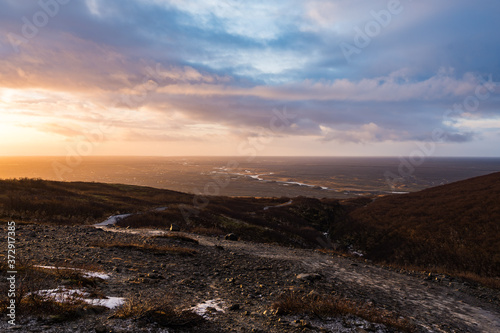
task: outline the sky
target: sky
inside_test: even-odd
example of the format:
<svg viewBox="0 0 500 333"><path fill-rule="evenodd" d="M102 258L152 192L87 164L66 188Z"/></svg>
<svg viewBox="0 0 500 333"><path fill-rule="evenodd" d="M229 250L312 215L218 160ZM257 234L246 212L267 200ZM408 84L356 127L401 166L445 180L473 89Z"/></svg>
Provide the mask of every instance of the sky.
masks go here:
<svg viewBox="0 0 500 333"><path fill-rule="evenodd" d="M500 32L500 2L495 0L329 0L190 0L2 0L0 4L0 156L36 155L138 155L161 156L213 155L226 156L250 155L319 156L500 156Z"/></svg>

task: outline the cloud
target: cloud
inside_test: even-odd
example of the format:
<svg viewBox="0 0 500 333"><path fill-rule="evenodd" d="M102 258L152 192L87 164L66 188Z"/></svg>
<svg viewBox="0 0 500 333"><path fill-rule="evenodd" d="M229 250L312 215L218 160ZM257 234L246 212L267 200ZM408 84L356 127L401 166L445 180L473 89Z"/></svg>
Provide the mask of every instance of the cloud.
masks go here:
<svg viewBox="0 0 500 333"><path fill-rule="evenodd" d="M404 10L391 21L351 63L346 62L339 47L340 42L353 42L355 27L364 28L366 23L374 19L371 11L385 10L388 1L247 1L108 0L73 1L59 8L59 12L31 38L26 38L15 54L8 34L22 35L24 19L32 20L34 14L42 10L37 2L24 0L0 2L0 112L6 115L11 112L37 122L39 130L71 138L79 130L69 122L78 122L82 128L96 127L103 119L113 123L117 130L112 139L135 140L198 140L203 137L224 138L259 133L259 129L268 127L274 110L286 107L296 115L278 136L310 138L311 142L372 142L429 140L433 129L441 128L448 133L447 141L458 143L476 140L484 133L498 127L480 122L500 116L500 102L498 86L474 111L475 123L466 122L467 115L458 111L448 123L443 117L447 110L475 95L485 76L491 74L495 82L500 80L499 45L491 42L500 26L495 14L500 10L500 3L481 0L481 6L464 0L433 2L401 1Z"/></svg>

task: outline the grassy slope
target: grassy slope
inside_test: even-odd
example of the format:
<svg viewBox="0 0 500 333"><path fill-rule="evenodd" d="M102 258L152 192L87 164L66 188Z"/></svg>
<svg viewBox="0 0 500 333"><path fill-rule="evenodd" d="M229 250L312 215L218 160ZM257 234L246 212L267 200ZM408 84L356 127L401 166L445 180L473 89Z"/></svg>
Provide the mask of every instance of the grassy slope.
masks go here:
<svg viewBox="0 0 500 333"><path fill-rule="evenodd" d="M317 238L329 229L329 223L339 206L336 200L321 201L316 199L296 198L293 205L265 210L263 207L277 205L287 202L288 198L268 199L219 197L201 198L188 194L155 188L114 184L71 182L61 182L27 179L18 180L0 180L0 219L11 219L19 221L36 221L40 223L65 224L91 224L102 221L110 215L121 213L141 213L120 221L119 226L169 228L172 223L178 224L184 230L212 234L223 234L231 232L239 234L242 239L259 242L273 242L293 246L315 247L319 245ZM159 207L169 207L164 211L152 211ZM194 201L201 205L195 206Z"/></svg>
<svg viewBox="0 0 500 333"><path fill-rule="evenodd" d="M369 258L390 263L446 270L450 272L470 272L485 276L500 276L500 173L492 174L404 195L389 196L380 198L365 206L353 210L350 214L351 219L336 226L333 231L334 237L348 239L366 251Z"/></svg>
<svg viewBox="0 0 500 333"><path fill-rule="evenodd" d="M171 203L188 203L192 196L183 193L144 187L113 184L74 182L63 182L47 181L36 179L21 179L17 180L0 180L0 217L19 220L36 220L40 222L63 224L84 224L97 222L116 212L135 212L149 209Z"/></svg>

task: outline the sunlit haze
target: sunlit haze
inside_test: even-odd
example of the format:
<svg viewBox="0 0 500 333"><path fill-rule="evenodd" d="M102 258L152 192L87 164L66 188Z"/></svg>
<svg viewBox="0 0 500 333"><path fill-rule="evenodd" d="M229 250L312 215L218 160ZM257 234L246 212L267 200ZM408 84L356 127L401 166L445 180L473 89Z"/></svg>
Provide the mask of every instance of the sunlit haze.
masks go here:
<svg viewBox="0 0 500 333"><path fill-rule="evenodd" d="M431 156L500 156L500 78L500 45L498 41L500 2L455 0L431 1L390 0L330 1L313 0L267 1L88 0L84 1L52 0L0 1L0 156L41 155L49 156L86 155L198 156L207 155L232 156L408 156L417 150Z"/></svg>

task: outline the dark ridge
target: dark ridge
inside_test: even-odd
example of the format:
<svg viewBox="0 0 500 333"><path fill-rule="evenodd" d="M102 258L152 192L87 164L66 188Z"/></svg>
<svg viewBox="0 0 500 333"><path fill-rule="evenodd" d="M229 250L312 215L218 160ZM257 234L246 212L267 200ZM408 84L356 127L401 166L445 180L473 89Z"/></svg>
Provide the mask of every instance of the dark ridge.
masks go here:
<svg viewBox="0 0 500 333"><path fill-rule="evenodd" d="M333 227L332 237L350 242L365 252L367 258L381 262L407 266L415 266L457 273L472 273L489 277L499 277L500 270L500 172L486 175L403 195L393 195L380 198L364 206L353 209L349 214L350 218Z"/></svg>
<svg viewBox="0 0 500 333"><path fill-rule="evenodd" d="M169 229L172 224L176 224L184 231L213 235L222 235L235 232L242 240L257 242L274 243L299 247L315 248L325 243L324 234L329 229L332 218L341 207L337 200L327 199L323 200L301 197L294 198L291 205L279 206L290 201L290 198L241 198L218 196L207 197L148 187L117 184L48 181L39 179L12 179L0 181L0 219L32 223L66 225L86 225L101 222L111 215L128 213L132 215L117 222L118 227L142 228L147 227ZM168 209L156 210L164 207Z"/></svg>

